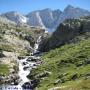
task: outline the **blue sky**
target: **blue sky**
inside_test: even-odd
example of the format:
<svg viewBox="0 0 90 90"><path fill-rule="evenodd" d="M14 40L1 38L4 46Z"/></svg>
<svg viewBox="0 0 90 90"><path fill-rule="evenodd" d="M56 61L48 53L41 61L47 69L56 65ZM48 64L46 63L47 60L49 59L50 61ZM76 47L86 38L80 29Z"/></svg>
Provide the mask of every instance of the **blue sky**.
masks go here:
<svg viewBox="0 0 90 90"><path fill-rule="evenodd" d="M77 7L83 8L89 10L90 12L90 0L0 0L0 13L11 11L18 11L24 14L28 13L35 10L39 10L47 8L50 8L54 10L55 9L59 9L63 11L64 9L67 5L71 5Z"/></svg>

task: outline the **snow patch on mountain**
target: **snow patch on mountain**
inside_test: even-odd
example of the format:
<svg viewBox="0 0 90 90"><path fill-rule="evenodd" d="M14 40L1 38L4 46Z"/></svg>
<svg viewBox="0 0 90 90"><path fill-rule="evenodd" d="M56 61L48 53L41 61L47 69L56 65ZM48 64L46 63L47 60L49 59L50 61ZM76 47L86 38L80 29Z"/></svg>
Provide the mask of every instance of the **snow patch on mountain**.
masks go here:
<svg viewBox="0 0 90 90"><path fill-rule="evenodd" d="M26 17L19 13L14 11L10 11L12 12L8 12L1 15L1 16L6 18L10 20L15 22L16 23L27 23L27 17Z"/></svg>

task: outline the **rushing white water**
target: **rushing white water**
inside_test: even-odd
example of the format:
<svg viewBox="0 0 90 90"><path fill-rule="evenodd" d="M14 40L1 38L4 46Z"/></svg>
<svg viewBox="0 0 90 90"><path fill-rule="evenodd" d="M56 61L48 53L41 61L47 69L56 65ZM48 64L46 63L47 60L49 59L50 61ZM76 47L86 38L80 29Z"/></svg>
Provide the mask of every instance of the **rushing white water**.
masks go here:
<svg viewBox="0 0 90 90"><path fill-rule="evenodd" d="M31 81L27 78L27 75L29 75L31 69L36 67L33 65L37 64L35 62L31 62L25 61L29 58L24 58L26 59L21 59L19 62L19 70L18 74L20 78L20 83L19 84L21 87L24 83L29 82ZM28 69L24 70L25 66L27 68ZM25 65L23 65L23 63L28 63Z"/></svg>
<svg viewBox="0 0 90 90"><path fill-rule="evenodd" d="M34 53L37 52L39 45L41 41L41 37L43 36L39 36L34 46Z"/></svg>
<svg viewBox="0 0 90 90"><path fill-rule="evenodd" d="M29 76L31 69L36 67L36 63L34 62L29 62L27 61L28 57L27 57L24 59L19 60L19 70L18 74L20 78L20 82L19 85L21 86L25 84L26 82L30 82L30 81L27 77L28 74ZM41 41L41 36L39 36L34 46L34 52L32 53L36 53L38 50L39 45ZM34 58L38 59L38 56L32 56L31 58L36 59ZM22 63L27 63L25 65ZM26 67L26 71L25 69ZM29 56L29 58L30 58L30 57Z"/></svg>
<svg viewBox="0 0 90 90"><path fill-rule="evenodd" d="M19 73L18 74L20 77L21 82L18 84L22 86L25 82L29 82L29 78L28 80L27 76L30 72L30 70L26 70L22 69L24 68L23 62L26 62L27 58L20 60L19 63Z"/></svg>

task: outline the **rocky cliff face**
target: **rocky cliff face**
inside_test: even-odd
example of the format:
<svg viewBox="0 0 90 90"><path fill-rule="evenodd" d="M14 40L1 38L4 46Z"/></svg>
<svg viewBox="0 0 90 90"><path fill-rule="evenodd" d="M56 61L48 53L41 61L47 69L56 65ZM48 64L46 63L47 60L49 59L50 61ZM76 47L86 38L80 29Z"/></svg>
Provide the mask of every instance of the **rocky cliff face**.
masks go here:
<svg viewBox="0 0 90 90"><path fill-rule="evenodd" d="M52 11L51 9L47 8L47 9L35 11L30 13L27 15L25 16L29 18L28 24L34 26L39 26L45 28L54 28L55 24L54 26L54 22L56 22L62 12L59 10ZM32 21L31 22L31 20L32 20Z"/></svg>
<svg viewBox="0 0 90 90"><path fill-rule="evenodd" d="M82 34L86 32L90 32L90 19L88 16L88 19L84 18L80 19L68 19L62 23L61 23L57 29L52 35L49 39L47 39L42 43L44 43L43 46L45 47L41 47L43 51L44 50L47 50L55 48L60 46L61 45L65 44L66 43L67 43L73 39L77 36Z"/></svg>

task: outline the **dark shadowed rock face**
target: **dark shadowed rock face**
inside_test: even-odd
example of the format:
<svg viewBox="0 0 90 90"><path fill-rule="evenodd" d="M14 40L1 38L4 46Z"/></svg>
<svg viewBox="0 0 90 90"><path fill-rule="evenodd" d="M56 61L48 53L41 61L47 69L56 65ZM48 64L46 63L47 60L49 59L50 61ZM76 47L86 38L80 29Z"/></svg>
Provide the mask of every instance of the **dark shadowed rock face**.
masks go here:
<svg viewBox="0 0 90 90"><path fill-rule="evenodd" d="M5 57L5 56L0 50L0 58Z"/></svg>
<svg viewBox="0 0 90 90"><path fill-rule="evenodd" d="M75 38L75 37L80 35L86 32L90 32L90 23L89 18L87 19L69 19L60 24L56 31L55 31L49 39L44 40L44 42L42 42L42 43L44 47L41 47L41 50L46 51L51 50L49 49L53 49L62 45L69 42L71 40Z"/></svg>
<svg viewBox="0 0 90 90"><path fill-rule="evenodd" d="M34 38L33 37L29 35L30 36L25 36L25 39L30 42L31 42L31 46L33 46L35 42Z"/></svg>
<svg viewBox="0 0 90 90"><path fill-rule="evenodd" d="M79 31L79 26L75 26L75 28L70 26L69 24L64 24L66 25L62 24L58 27L58 28L56 32L54 32L51 38L51 41L49 43L51 44L49 46L50 48L57 47L60 45L64 44L64 43L69 41L67 40L70 40L74 38L74 37L80 33L78 33Z"/></svg>

